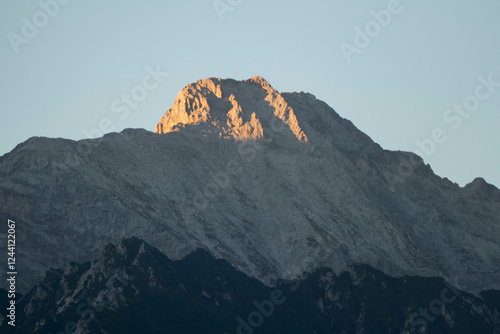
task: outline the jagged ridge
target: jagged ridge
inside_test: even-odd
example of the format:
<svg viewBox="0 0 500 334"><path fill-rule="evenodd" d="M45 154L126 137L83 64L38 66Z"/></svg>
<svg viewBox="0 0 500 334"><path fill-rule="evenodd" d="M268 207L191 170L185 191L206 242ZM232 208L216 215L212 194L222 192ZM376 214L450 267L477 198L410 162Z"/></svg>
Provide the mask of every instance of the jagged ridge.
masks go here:
<svg viewBox="0 0 500 334"><path fill-rule="evenodd" d="M164 123L179 130L161 134L129 129L97 139L76 142L62 139L32 138L0 158L0 219L15 219L21 222L18 226L20 287L29 288L49 267L59 267L68 261L86 261L108 242L118 237L137 236L143 238L172 258L179 258L199 247L205 248L250 275L268 283L278 277L293 277L320 264L340 270L350 263L367 263L392 275L412 274L440 276L471 292L497 287L500 281L500 244L495 236L500 234L500 191L479 178L464 188L438 177L416 156L411 153L386 151L323 102L306 93L276 93L260 78L244 81L205 79L208 89L193 83L190 94L200 100L206 96L208 111L182 99L167 113L166 118L179 119L184 104L187 123ZM206 117L208 121L190 123L189 118L197 113ZM229 99L232 94L242 110L234 109ZM307 142L295 134L303 132ZM288 113L292 110L296 123ZM286 102L278 103L279 95Z"/></svg>
<svg viewBox="0 0 500 334"><path fill-rule="evenodd" d="M214 259L210 253L200 249L177 261L173 261L140 239L130 238L109 244L94 260L83 264L71 263L62 270L50 270L41 282L31 289L18 303L17 333L59 333L71 323L76 333L249 333L255 330L261 333L319 334L334 333L398 333L406 329L409 333L419 333L425 327L428 333L492 333L500 324L498 317L500 303L498 291L482 292L484 300L457 290L440 279L412 277L392 278L366 265L351 265L338 277L330 268L320 268L309 274L305 272L300 280L290 281L278 280L276 287L269 287L235 270L227 261ZM7 334L10 326L4 323L0 329Z"/></svg>
<svg viewBox="0 0 500 334"><path fill-rule="evenodd" d="M166 133L179 130L190 125L205 126L204 131L215 134L223 138L233 138L240 141L269 138L270 125L277 121L284 123L297 139L302 142L308 142L307 137L301 128L294 111L279 92L272 87L266 80L258 75L250 79L240 82L231 79L207 78L188 85L180 91L173 105L162 118L155 128L155 133Z"/></svg>

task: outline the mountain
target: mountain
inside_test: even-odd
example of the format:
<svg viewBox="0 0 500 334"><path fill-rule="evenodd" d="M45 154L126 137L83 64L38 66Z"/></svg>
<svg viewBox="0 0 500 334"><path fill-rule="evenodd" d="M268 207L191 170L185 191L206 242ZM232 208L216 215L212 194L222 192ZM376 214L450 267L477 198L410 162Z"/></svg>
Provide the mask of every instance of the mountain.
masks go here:
<svg viewBox="0 0 500 334"><path fill-rule="evenodd" d="M81 264L70 263L63 269L51 269L18 303L19 314L16 325L17 333L58 333L62 332L87 333L284 333L292 334L357 333L421 333L423 328L428 333L494 333L495 327L500 333L500 299L497 291L483 292L484 298L479 298L454 288L440 278L405 277L391 278L365 264L350 265L339 277L330 268L320 268L293 281L278 280L276 286L270 287L236 270L226 260L216 260L207 251L199 249L180 260L173 261L140 239L130 238L108 244L93 261ZM11 328L5 322L1 328L2 333L8 333Z"/></svg>
<svg viewBox="0 0 500 334"><path fill-rule="evenodd" d="M218 258L226 259L239 270L268 284L279 278L292 278L319 266L331 267L336 273L353 263L364 263L393 276L413 275L442 277L464 290L475 293L488 289L500 289L500 190L478 178L463 188L438 176L413 153L384 150L326 104L308 93L280 93L260 76L242 81L208 78L186 86L156 126L156 133L138 129L108 134L101 138L78 141L33 137L0 158L0 220L16 220L18 287L24 292L39 280L47 269L62 267L69 261L84 262L97 255L99 249L114 239L137 236L176 260L201 247ZM6 239L6 229L2 229L0 237Z"/></svg>

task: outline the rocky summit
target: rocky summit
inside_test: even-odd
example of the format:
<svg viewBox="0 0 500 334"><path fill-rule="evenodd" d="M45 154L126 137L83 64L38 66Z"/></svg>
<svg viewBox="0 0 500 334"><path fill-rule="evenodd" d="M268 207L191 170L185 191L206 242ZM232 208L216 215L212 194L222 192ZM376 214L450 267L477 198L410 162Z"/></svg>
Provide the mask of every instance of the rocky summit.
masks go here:
<svg viewBox="0 0 500 334"><path fill-rule="evenodd" d="M217 78L205 79L189 85L182 89L174 103L173 107L169 109L156 126L155 133L166 133L183 129L191 125L197 125L196 130L217 135L221 138L232 139L239 141L264 139L272 137L273 132L281 131L283 127L287 129L286 133L290 136L289 141L295 139L301 142L308 142L307 137L301 127L293 109L278 91L271 87L269 83L259 75L241 83L233 80L222 80Z"/></svg>
<svg viewBox="0 0 500 334"><path fill-rule="evenodd" d="M133 236L141 238L175 260L198 248L203 248L218 258L226 259L239 270L268 284L279 277L293 278L320 265L330 267L338 272L351 263L364 263L393 276L411 275L439 276L468 292L500 288L500 191L479 177L464 188L437 175L413 153L384 150L326 104L308 93L280 93L260 76L243 81L209 78L186 86L156 126L156 133L140 129L128 129L99 138L79 141L33 137L0 158L0 218L17 222L17 259L20 284L25 291L39 280L49 267L63 267L69 261L86 261L95 256L100 248L116 239Z"/></svg>

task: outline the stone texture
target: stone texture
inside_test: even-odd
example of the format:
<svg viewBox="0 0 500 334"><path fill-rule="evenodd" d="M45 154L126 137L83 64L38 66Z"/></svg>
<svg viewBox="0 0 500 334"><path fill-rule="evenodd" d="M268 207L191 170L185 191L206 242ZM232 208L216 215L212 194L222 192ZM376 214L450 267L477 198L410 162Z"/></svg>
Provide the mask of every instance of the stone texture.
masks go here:
<svg viewBox="0 0 500 334"><path fill-rule="evenodd" d="M278 280L276 286L270 287L235 270L227 261L214 259L208 252L199 249L180 260L173 261L140 239L130 238L108 245L92 261L82 264L70 263L63 269L48 271L40 282L17 302L16 333L60 333L72 327L74 334L93 333L252 333L324 334L337 333L450 333L454 334L493 333L500 331L500 291L483 291L480 298L458 290L440 279L407 276L400 278L390 277L366 265L354 264L348 267L338 277L330 268L319 268L310 273L304 273L297 281ZM0 319L0 332L9 334L12 328ZM255 327L242 329L238 317ZM7 297L7 291L0 289L0 302ZM257 311L266 314L259 323ZM0 314L7 315L4 308Z"/></svg>
<svg viewBox="0 0 500 334"><path fill-rule="evenodd" d="M156 126L156 133L140 129L129 129L97 139L78 141L33 137L0 158L0 220L16 219L19 283L24 290L35 283L49 267L64 267L67 261L86 261L107 243L118 238L134 236L142 238L175 260L199 247L231 262L236 268L267 283L278 277L292 278L319 265L331 267L337 271L352 263L366 263L391 275L441 276L461 288L473 292L500 287L500 191L480 178L463 188L438 176L414 154L384 150L326 104L308 93L278 93L261 76L244 81L210 78L188 85ZM6 229L1 229L1 238L6 239Z"/></svg>

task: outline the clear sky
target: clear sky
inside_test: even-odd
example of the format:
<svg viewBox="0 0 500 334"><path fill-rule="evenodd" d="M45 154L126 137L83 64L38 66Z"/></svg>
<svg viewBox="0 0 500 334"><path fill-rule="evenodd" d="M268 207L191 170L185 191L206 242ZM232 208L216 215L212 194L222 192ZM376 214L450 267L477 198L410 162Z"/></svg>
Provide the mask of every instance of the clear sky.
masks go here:
<svg viewBox="0 0 500 334"><path fill-rule="evenodd" d="M500 0L467 1L463 0L299 1L288 0L112 1L42 0L38 1L2 1L0 5L0 134L0 155L32 136L61 137L79 139L98 134L97 129L120 131L125 128L143 128L154 131L154 126L173 102L180 89L191 82L208 77L246 79L260 74L280 91L307 91L327 103L386 149L417 151L439 176L448 178L462 186L479 176L500 188L500 130L500 11ZM133 94L132 100L122 100L123 96ZM157 71L156 80L148 73ZM425 143L424 150L415 142Z"/></svg>

